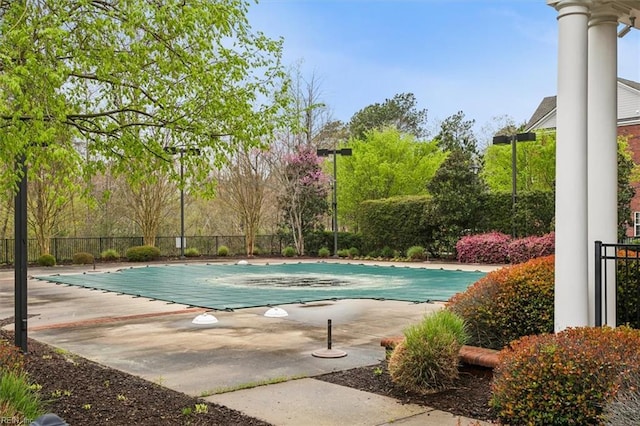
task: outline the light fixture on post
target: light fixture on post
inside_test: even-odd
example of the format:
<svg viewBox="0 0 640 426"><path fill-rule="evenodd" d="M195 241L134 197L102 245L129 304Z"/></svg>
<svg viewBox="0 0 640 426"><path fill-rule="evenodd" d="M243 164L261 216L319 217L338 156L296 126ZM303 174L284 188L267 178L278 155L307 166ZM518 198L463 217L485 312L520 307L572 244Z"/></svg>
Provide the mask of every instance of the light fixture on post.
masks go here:
<svg viewBox="0 0 640 426"><path fill-rule="evenodd" d="M164 151L172 155L179 154L180 172L180 248L180 258L185 259L185 231L184 224L185 226L184 215L184 170L183 159L185 154L194 155L200 155L200 150L196 148L178 147L170 146L164 148Z"/></svg>
<svg viewBox="0 0 640 426"><path fill-rule="evenodd" d="M333 153L333 217L332 224L334 236L334 250L333 257L338 257L338 234L337 211L337 164L336 157L338 154L344 156L352 156L352 148L344 148L342 149L334 150L326 149L317 149L317 155L321 157L326 157Z"/></svg>
<svg viewBox="0 0 640 426"><path fill-rule="evenodd" d="M618 38L622 38L628 34L635 25L635 21L636 17L634 16L630 16L629 21L630 19L630 24L624 25L626 26L617 33Z"/></svg>
<svg viewBox="0 0 640 426"><path fill-rule="evenodd" d="M516 238L516 223L515 219L517 198L517 167L516 144L517 142L532 141L536 141L536 134L533 132L528 132L526 133L520 133L512 135L498 135L493 138L493 144L498 145L511 144L512 152L511 164L512 170L512 237Z"/></svg>

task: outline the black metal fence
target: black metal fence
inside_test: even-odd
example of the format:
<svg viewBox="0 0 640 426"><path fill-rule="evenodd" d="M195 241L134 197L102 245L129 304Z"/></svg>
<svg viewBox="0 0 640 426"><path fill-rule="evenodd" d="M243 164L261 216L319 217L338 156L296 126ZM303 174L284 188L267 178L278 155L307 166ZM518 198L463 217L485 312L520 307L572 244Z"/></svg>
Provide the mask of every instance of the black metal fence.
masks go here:
<svg viewBox="0 0 640 426"><path fill-rule="evenodd" d="M607 297L607 288L612 285L615 287L616 325L628 325L635 328L640 328L640 244L607 244L596 240L595 245L595 326L601 326L606 323L608 302ZM608 282L613 278L613 282Z"/></svg>
<svg viewBox="0 0 640 426"><path fill-rule="evenodd" d="M50 254L54 256L58 263L72 260L75 253L84 252L90 253L97 258L106 250L114 250L123 258L127 249L131 247L143 245L143 237L88 237L76 238L70 237L68 238L51 238L50 243ZM221 246L226 246L229 250L229 254L245 254L245 236L185 236L186 243L185 248L196 248L201 256L215 256ZM281 253L284 243L278 235L261 235L256 237L256 242L255 246L259 254L273 255ZM156 245L163 256L180 256L179 237L156 237ZM14 264L14 239L9 239L0 240L0 264ZM36 262L40 255L35 239L29 239L27 244L28 250L28 262Z"/></svg>

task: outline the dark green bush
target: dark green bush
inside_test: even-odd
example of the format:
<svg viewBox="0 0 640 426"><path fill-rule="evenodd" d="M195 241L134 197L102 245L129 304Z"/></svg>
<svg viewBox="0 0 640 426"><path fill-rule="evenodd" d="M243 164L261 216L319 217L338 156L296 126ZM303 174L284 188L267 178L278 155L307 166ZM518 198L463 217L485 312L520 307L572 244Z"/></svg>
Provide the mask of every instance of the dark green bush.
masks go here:
<svg viewBox="0 0 640 426"><path fill-rule="evenodd" d="M404 340L394 348L388 363L389 372L393 381L405 389L413 392L424 393L445 389L451 386L458 375L459 352L466 340L465 325L462 319L448 310L442 310L424 317L422 322L406 329L404 333Z"/></svg>
<svg viewBox="0 0 640 426"><path fill-rule="evenodd" d="M286 257L293 257L296 255L296 251L294 247L290 246L286 246L282 251L282 255Z"/></svg>
<svg viewBox="0 0 640 426"><path fill-rule="evenodd" d="M119 259L119 255L117 251L114 249L108 249L104 251L103 251L100 256L103 260L109 261L113 261Z"/></svg>
<svg viewBox="0 0 640 426"><path fill-rule="evenodd" d="M349 250L347 249L339 249L337 253L338 257L343 258L348 258L349 256Z"/></svg>
<svg viewBox="0 0 640 426"><path fill-rule="evenodd" d="M358 257L360 253L358 248L354 247L352 247L348 249L348 257L353 258Z"/></svg>
<svg viewBox="0 0 640 426"><path fill-rule="evenodd" d="M384 246L381 251L380 253L382 257L386 259L393 258L395 257L395 251L388 246Z"/></svg>
<svg viewBox="0 0 640 426"><path fill-rule="evenodd" d="M381 249L386 245L390 246L397 250L404 250L413 245L426 245L432 232L432 225L427 218L427 214L431 200L431 196L403 196L385 199L369 200L362 203L359 212L358 219L362 237L362 245L357 245L363 253Z"/></svg>
<svg viewBox="0 0 640 426"><path fill-rule="evenodd" d="M160 251L157 247L147 245L143 246L137 246L131 247L127 250L125 255L128 260L132 262L139 262L157 260L160 256Z"/></svg>
<svg viewBox="0 0 640 426"><path fill-rule="evenodd" d="M553 332L554 294L554 256L545 256L520 264L505 267L491 272L472 285L464 292L456 294L447 303L448 308L464 319L468 326L470 345L501 350L513 340L529 335Z"/></svg>
<svg viewBox="0 0 640 426"><path fill-rule="evenodd" d="M199 250L197 248L193 247L188 247L190 248L186 248L184 252L185 257L196 257L200 256Z"/></svg>
<svg viewBox="0 0 640 426"><path fill-rule="evenodd" d="M411 260L424 260L425 258L425 252L426 254L424 247L420 246L411 246L407 251L407 258Z"/></svg>
<svg viewBox="0 0 640 426"><path fill-rule="evenodd" d="M514 220L516 227L516 236L543 235L553 231L555 212L555 202L554 193L550 191L523 191L518 193L515 218L512 218L512 194L491 192L480 195L484 212L491 212L491 214L480 215L477 233L497 231L507 234L512 234Z"/></svg>
<svg viewBox="0 0 640 426"><path fill-rule="evenodd" d="M79 252L74 254L72 260L73 264L85 265L86 264L93 264L95 260L93 255L91 253L85 252Z"/></svg>
<svg viewBox="0 0 640 426"><path fill-rule="evenodd" d="M37 261L38 265L48 267L55 266L56 264L56 260L54 256L50 254L44 254L39 257Z"/></svg>
<svg viewBox="0 0 640 426"><path fill-rule="evenodd" d="M230 252L229 253L229 248L226 246L223 245L219 247L217 251L217 255L223 257L229 256Z"/></svg>
<svg viewBox="0 0 640 426"><path fill-rule="evenodd" d="M326 247L321 247L318 252L318 256L322 258L328 258L330 255L330 250Z"/></svg>
<svg viewBox="0 0 640 426"><path fill-rule="evenodd" d="M633 373L637 374L640 363L640 331L624 327L615 328L571 328L558 333L523 337L501 352L499 364L495 370L490 405L495 409L500 420L506 424L519 425L578 425L601 424L603 420L603 408L615 395L620 384Z"/></svg>

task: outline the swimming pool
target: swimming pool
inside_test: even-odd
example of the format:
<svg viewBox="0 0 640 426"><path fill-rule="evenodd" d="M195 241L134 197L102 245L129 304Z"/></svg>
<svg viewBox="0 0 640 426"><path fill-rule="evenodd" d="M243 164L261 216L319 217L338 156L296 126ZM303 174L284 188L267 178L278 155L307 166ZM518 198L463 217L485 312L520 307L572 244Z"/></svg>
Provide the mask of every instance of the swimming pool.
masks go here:
<svg viewBox="0 0 640 426"><path fill-rule="evenodd" d="M484 272L357 264L324 262L302 263L265 264L193 264L132 267L112 272L35 276L39 280L100 290L218 310L230 310L251 307L268 306L338 299L367 299L408 301L412 302L445 301L458 292L464 291L468 286L484 276Z"/></svg>

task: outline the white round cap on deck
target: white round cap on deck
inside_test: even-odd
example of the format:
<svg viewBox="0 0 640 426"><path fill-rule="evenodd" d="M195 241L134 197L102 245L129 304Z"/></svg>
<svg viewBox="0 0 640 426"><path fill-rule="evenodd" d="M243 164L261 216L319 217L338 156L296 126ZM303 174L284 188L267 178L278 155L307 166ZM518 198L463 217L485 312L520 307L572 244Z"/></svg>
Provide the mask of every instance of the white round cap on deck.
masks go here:
<svg viewBox="0 0 640 426"><path fill-rule="evenodd" d="M266 311L264 315L265 317L269 317L273 318L278 317L284 317L288 316L288 314L284 309L277 307L273 307Z"/></svg>
<svg viewBox="0 0 640 426"><path fill-rule="evenodd" d="M237 263L237 265L247 265L249 264L247 260L239 260Z"/></svg>
<svg viewBox="0 0 640 426"><path fill-rule="evenodd" d="M194 324L205 325L217 323L218 321L216 317L208 313L203 313L194 318L195 319L191 322Z"/></svg>

